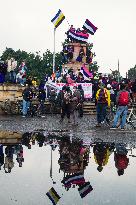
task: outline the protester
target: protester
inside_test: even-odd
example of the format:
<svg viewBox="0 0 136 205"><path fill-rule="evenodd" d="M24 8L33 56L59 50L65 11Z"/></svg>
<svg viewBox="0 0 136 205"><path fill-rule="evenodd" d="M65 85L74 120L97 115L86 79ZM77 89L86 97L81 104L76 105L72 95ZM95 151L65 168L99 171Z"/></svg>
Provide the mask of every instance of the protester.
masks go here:
<svg viewBox="0 0 136 205"><path fill-rule="evenodd" d="M39 111L42 117L43 115L44 117L45 111L44 113L45 107L45 105L44 105L46 97L46 93L44 89L40 89L39 92L38 96L37 96L39 103Z"/></svg>
<svg viewBox="0 0 136 205"><path fill-rule="evenodd" d="M12 145L8 145L5 149L5 154L6 154L5 158L4 162L5 160L4 165L5 174L6 173L10 173L12 169L14 166L13 158L14 150L13 146Z"/></svg>
<svg viewBox="0 0 136 205"><path fill-rule="evenodd" d="M100 127L101 127L101 125L104 121L106 119L108 123L108 119L106 118L107 110L107 106L110 107L110 94L108 90L106 89L104 84L100 84L100 89L97 91L96 96L96 103L97 119L97 125L95 126Z"/></svg>
<svg viewBox="0 0 136 205"><path fill-rule="evenodd" d="M22 61L21 65L19 66L18 71L19 71L16 77L16 82L23 86L25 85L26 81L26 75L27 69L25 61Z"/></svg>
<svg viewBox="0 0 136 205"><path fill-rule="evenodd" d="M124 144L117 144L116 147L116 151L114 152L114 156L115 166L117 169L118 176L120 176L124 174L124 170L128 167L129 159L127 156L128 151L127 150Z"/></svg>
<svg viewBox="0 0 136 205"><path fill-rule="evenodd" d="M22 94L23 98L23 104L22 115L23 113L22 117L26 117L26 116L28 112L29 107L30 109L30 103L33 96L32 90L28 84L26 84L26 88L24 89Z"/></svg>
<svg viewBox="0 0 136 205"><path fill-rule="evenodd" d="M132 84L132 98L134 103L136 103L136 78L135 80Z"/></svg>
<svg viewBox="0 0 136 205"><path fill-rule="evenodd" d="M126 119L128 111L128 105L131 100L130 97L129 93L126 89L126 85L125 84L121 84L120 87L120 91L118 92L116 102L118 106L116 114L114 118L113 127L112 125L111 129L116 129L117 127L118 121L120 118L121 115L121 129L123 130L125 129Z"/></svg>
<svg viewBox="0 0 136 205"><path fill-rule="evenodd" d="M73 117L73 121L74 125L78 125L78 116L80 104L81 96L80 92L75 85L73 88L73 93L71 97L70 107L71 109L71 116Z"/></svg>
<svg viewBox="0 0 136 205"><path fill-rule="evenodd" d="M4 159L3 146L4 145L0 144L0 171L1 169L1 168L4 163Z"/></svg>
<svg viewBox="0 0 136 205"><path fill-rule="evenodd" d="M80 48L82 49L80 49L78 57L77 57L76 61L81 62L83 62L83 58L85 55L83 47Z"/></svg>
<svg viewBox="0 0 136 205"><path fill-rule="evenodd" d="M84 96L84 91L81 84L79 86L78 84L78 89L80 93L80 97L78 109L79 113L79 117L83 117L83 103L85 99Z"/></svg>
<svg viewBox="0 0 136 205"><path fill-rule="evenodd" d="M70 124L70 103L72 95L72 93L70 89L70 87L66 86L68 87L64 86L62 89L62 92L60 92L61 96L60 101L61 99L61 123L63 120L65 115L67 115L68 121Z"/></svg>
<svg viewBox="0 0 136 205"><path fill-rule="evenodd" d="M17 61L16 62L14 58L10 58L12 59L7 60L8 67L7 68L7 74L8 76L7 81L11 83L15 83L16 81L16 75Z"/></svg>
<svg viewBox="0 0 136 205"><path fill-rule="evenodd" d="M94 157L96 164L98 164L97 170L100 172L103 170L103 166L105 166L108 162L110 154L109 147L106 143L96 143L93 148Z"/></svg>
<svg viewBox="0 0 136 205"><path fill-rule="evenodd" d="M0 60L0 83L2 83L2 85L5 81L5 77L7 73L7 63L5 63L5 62Z"/></svg>

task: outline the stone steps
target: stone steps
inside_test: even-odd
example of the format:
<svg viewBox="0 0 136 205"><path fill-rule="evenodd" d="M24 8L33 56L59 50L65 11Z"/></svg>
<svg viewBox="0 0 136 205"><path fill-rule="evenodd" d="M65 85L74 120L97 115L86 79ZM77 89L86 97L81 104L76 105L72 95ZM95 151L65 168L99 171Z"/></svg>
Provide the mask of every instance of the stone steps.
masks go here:
<svg viewBox="0 0 136 205"><path fill-rule="evenodd" d="M94 102L84 102L83 107L83 113L86 115L95 115L96 113L96 107Z"/></svg>

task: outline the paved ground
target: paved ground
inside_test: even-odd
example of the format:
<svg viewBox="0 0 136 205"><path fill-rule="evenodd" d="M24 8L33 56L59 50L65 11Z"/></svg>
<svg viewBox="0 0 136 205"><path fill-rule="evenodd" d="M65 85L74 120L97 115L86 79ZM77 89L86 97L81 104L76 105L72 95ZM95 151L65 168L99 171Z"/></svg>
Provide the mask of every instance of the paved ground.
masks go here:
<svg viewBox="0 0 136 205"><path fill-rule="evenodd" d="M96 116L91 115L91 116L87 115L80 119L79 120L79 125L75 127L72 123L68 123L66 118L63 123L60 123L60 115L46 115L46 117L44 118L40 118L36 117L32 118L31 117L27 118L23 118L20 116L1 116L0 119L0 131L4 130L9 131L14 131L23 133L26 132L33 132L37 130L56 133L60 135L67 134L69 134L76 137L85 139L90 141L90 139L94 140L95 139L101 139L105 141L120 142L132 143L132 141L134 145L136 141L136 131L127 130L125 131L117 130L119 131L111 130L108 126L104 125L103 126L103 127L99 129L95 127L96 123Z"/></svg>

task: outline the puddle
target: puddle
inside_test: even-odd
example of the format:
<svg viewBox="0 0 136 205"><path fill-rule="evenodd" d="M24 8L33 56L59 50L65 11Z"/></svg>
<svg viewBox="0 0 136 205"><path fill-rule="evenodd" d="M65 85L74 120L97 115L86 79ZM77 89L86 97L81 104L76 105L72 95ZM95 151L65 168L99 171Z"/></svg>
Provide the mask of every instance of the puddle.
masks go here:
<svg viewBox="0 0 136 205"><path fill-rule="evenodd" d="M113 205L117 204L122 205L136 204L136 197L135 193L136 187L136 142L131 143L129 142L125 143L110 141L103 141L98 138L91 138L89 134L85 133L79 138L74 134L59 130L49 133L43 130L39 130L32 133L28 132L23 134L6 132L0 133L0 160L1 168L0 173L1 189L0 194L1 204L6 205L18 204L19 205L38 205L48 205L52 204L53 199L58 205L91 205L89 204L103 205L108 204Z"/></svg>

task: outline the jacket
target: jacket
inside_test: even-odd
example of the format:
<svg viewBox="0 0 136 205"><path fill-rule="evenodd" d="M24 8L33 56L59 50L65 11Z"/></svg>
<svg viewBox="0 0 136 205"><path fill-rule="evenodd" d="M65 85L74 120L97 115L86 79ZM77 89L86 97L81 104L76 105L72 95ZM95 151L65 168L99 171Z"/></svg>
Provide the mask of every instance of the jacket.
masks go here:
<svg viewBox="0 0 136 205"><path fill-rule="evenodd" d="M110 108L110 101L111 103L110 98L110 94L109 89L108 91L105 87L104 89L105 97L108 105ZM96 94L96 102L98 102L100 91L102 89L99 89Z"/></svg>

